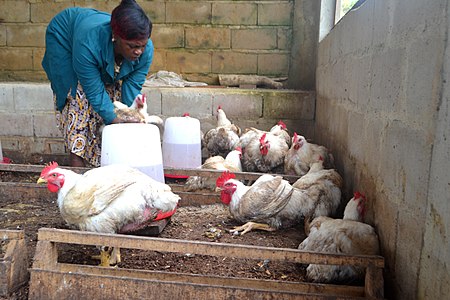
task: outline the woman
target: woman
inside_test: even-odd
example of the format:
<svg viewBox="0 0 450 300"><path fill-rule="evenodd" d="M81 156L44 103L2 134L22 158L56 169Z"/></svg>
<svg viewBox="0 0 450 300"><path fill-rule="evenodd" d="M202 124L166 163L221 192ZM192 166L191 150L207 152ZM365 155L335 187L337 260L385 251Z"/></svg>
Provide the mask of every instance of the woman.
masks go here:
<svg viewBox="0 0 450 300"><path fill-rule="evenodd" d="M129 107L139 94L146 79L153 56L153 45L150 39L152 24L140 6L133 0L123 0L110 14L93 9L76 7L66 9L54 17L49 24L46 33L46 50L42 65L51 83L57 112L57 123L63 133L66 146L70 152L70 166L82 167L87 162L94 166L100 166L101 142L98 134L100 125L125 122L116 116L112 101L120 101Z"/></svg>

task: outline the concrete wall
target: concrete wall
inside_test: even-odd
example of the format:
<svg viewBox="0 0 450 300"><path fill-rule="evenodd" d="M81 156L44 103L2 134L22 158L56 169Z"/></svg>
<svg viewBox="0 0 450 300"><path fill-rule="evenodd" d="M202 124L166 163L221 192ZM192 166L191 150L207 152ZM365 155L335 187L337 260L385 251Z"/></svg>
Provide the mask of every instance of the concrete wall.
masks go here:
<svg viewBox="0 0 450 300"><path fill-rule="evenodd" d="M193 81L202 81L211 84L218 84L217 74L255 74L273 77L286 77L289 71L292 34L293 12L293 0L234 1L230 0L218 1L190 0L137 0L150 17L155 26L152 35L155 47L154 61L150 71L166 70L183 74L186 79ZM45 50L44 37L47 24L53 16L65 8L74 6L91 7L110 12L121 1L117 0L94 1L90 0L0 0L0 80L38 81L47 79L40 65Z"/></svg>
<svg viewBox="0 0 450 300"><path fill-rule="evenodd" d="M291 133L296 132L301 133L310 138L314 138L314 127L315 93L289 90L276 90L225 88L205 88L144 88L143 92L147 94L149 101L148 110L149 114L161 116L164 120L168 117L181 116L186 112L200 121L203 133L216 126L216 108L221 105L228 117L232 121L243 129L251 126L265 130L269 129L280 120L284 121ZM48 157L67 153L63 143L62 134L56 126L53 101L50 84L46 83L0 83L0 139L4 154L28 160L31 156L38 155Z"/></svg>
<svg viewBox="0 0 450 300"><path fill-rule="evenodd" d="M369 222L375 225L380 237L383 255L386 259L386 296L390 299L445 299L450 293L450 242L449 193L450 189L449 168L449 66L449 5L448 0L412 0L408 1L388 0L367 0L361 7L348 13L320 43L318 52L316 122L315 131L317 140L321 143L330 146L336 154L339 169L345 178L347 196L355 189L365 193L371 203Z"/></svg>

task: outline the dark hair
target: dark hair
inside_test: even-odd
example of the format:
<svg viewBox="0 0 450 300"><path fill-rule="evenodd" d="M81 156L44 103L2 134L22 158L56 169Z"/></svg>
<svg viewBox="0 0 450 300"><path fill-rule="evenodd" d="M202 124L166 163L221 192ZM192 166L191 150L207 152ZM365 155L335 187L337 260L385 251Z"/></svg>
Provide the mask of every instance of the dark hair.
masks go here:
<svg viewBox="0 0 450 300"><path fill-rule="evenodd" d="M136 2L135 0L122 0L120 4L113 9L111 17L111 25L113 33L114 34L126 40L140 40L150 38L152 29L152 23L143 10Z"/></svg>

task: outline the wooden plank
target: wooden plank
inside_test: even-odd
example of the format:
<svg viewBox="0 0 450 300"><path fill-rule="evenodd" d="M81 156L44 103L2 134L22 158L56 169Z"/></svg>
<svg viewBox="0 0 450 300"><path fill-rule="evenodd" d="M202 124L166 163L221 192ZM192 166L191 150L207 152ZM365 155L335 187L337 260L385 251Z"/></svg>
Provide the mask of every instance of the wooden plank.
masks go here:
<svg viewBox="0 0 450 300"><path fill-rule="evenodd" d="M33 268L42 268L51 269L56 268L58 255L56 246L54 242L43 240L38 240L36 247L35 252L33 263Z"/></svg>
<svg viewBox="0 0 450 300"><path fill-rule="evenodd" d="M0 261L0 297L5 297L9 295L10 293L10 282L11 262L9 261L4 261L2 258Z"/></svg>
<svg viewBox="0 0 450 300"><path fill-rule="evenodd" d="M14 230L0 229L0 239L3 240L20 239L24 239L25 235L23 230Z"/></svg>
<svg viewBox="0 0 450 300"><path fill-rule="evenodd" d="M305 263L343 265L352 264L350 265L366 267L372 265L382 268L384 265L384 258L380 256L357 256L308 252L293 249L232 244L182 240L161 238L141 237L112 234L104 234L62 229L40 228L38 234L39 241L49 241L63 243L83 244L92 245L101 245L124 248L148 250L166 252L189 253L203 255L220 256L251 259L265 259L287 261L299 263Z"/></svg>
<svg viewBox="0 0 450 300"><path fill-rule="evenodd" d="M383 269L372 265L370 265L366 268L365 287L365 295L370 298L381 299L385 298L384 297L384 288Z"/></svg>
<svg viewBox="0 0 450 300"><path fill-rule="evenodd" d="M43 185L39 185L35 183L10 182L0 182L0 199L17 199L18 202L29 198L35 198L52 197L56 199L57 196L49 191L48 191L47 187Z"/></svg>
<svg viewBox="0 0 450 300"><path fill-rule="evenodd" d="M224 172L219 170L197 169L184 169L164 168L164 173L176 175L199 176L206 177L211 178L209 177L217 178ZM242 180L255 180L264 174L263 173L251 172L233 172L236 176L237 179ZM301 177L298 176L282 174L270 174L276 176L283 176L283 178L291 182L294 182Z"/></svg>
<svg viewBox="0 0 450 300"><path fill-rule="evenodd" d="M39 185L35 183L7 182L0 182L0 198L17 199L17 203L28 198L43 198L56 199L56 194L50 192L45 185ZM221 203L219 193L204 193L184 192L180 186L181 185L176 185L174 192L180 196L179 206L196 206L213 204L217 203Z"/></svg>
<svg viewBox="0 0 450 300"><path fill-rule="evenodd" d="M113 268L104 268L96 266L92 266L68 264L58 264L54 271L69 273L80 273L104 276L126 277L140 279L158 281L162 281L183 282L195 284L203 284L211 286L216 286L218 285L239 288L251 288L265 290L294 292L301 293L317 293L333 295L343 295L356 297L360 297L364 296L364 288L359 286L351 286L327 284L328 285L302 282L292 282L286 281L227 277L211 275L188 274L162 271L140 270Z"/></svg>
<svg viewBox="0 0 450 300"><path fill-rule="evenodd" d="M6 250L2 259L0 259L0 296L8 296L28 281L28 258L24 234L16 231L11 232L11 236L16 237L9 240L6 245ZM6 230L1 230L0 234L6 232Z"/></svg>
<svg viewBox="0 0 450 300"><path fill-rule="evenodd" d="M0 164L0 171L24 172L29 173L41 173L42 171L45 166L43 165L18 164ZM90 168L80 168L78 167L60 166L66 169L68 169L78 173L83 173L86 171L92 169Z"/></svg>
<svg viewBox="0 0 450 300"><path fill-rule="evenodd" d="M223 171L216 170L198 169L186 169L164 168L164 173L167 174L179 175L194 176L212 177L216 178L221 175ZM40 173L44 167L43 165L10 164L0 164L0 171L22 172L33 173ZM237 179L242 180L255 180L260 177L263 173L249 172L234 172ZM72 170L78 173L84 173L92 168L78 168L66 166L60 166L66 169ZM282 174L273 174L271 175L283 176L283 178L291 182L294 182L300 177L298 176Z"/></svg>
<svg viewBox="0 0 450 300"><path fill-rule="evenodd" d="M194 299L198 300L221 299L252 299L256 300L283 299L287 300L310 299L357 299L356 297L348 296L335 296L292 292L280 290L270 290L251 288L229 287L230 286L199 284L195 283L152 280L147 280L125 277L110 276L104 275L100 276L83 273L72 273L33 269L31 271L31 281L29 298L36 300L43 299L47 300L58 299L73 299L75 294L77 299L154 299L158 300L163 299Z"/></svg>

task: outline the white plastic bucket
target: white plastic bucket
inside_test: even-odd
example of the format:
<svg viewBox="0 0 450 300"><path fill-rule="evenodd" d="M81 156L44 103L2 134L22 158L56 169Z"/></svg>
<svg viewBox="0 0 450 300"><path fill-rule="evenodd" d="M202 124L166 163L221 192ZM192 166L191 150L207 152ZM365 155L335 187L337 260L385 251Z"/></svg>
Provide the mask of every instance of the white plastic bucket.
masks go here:
<svg viewBox="0 0 450 300"><path fill-rule="evenodd" d="M159 130L157 126L150 124L125 123L113 124L105 126L102 133L101 165L104 166L114 164L125 164L137 168L149 176L158 181L164 183L164 175L162 161L162 156L160 136Z"/></svg>
<svg viewBox="0 0 450 300"><path fill-rule="evenodd" d="M201 166L202 159L201 158L201 136L200 123L198 119L187 116L183 117L170 117L166 119L164 127L163 143L162 147L163 157L163 166L169 168L197 168ZM172 177L169 173L165 176Z"/></svg>

